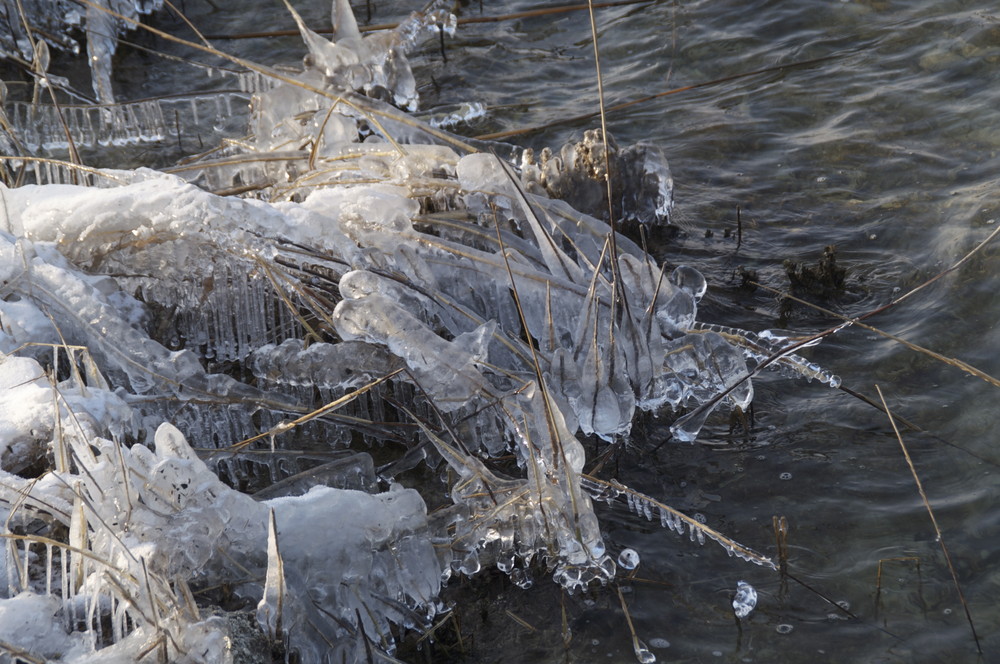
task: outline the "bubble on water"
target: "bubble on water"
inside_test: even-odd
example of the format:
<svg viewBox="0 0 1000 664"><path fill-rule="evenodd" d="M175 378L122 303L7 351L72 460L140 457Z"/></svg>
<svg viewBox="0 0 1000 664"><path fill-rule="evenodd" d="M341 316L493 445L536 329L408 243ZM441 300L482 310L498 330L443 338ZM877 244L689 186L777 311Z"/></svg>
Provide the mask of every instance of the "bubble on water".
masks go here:
<svg viewBox="0 0 1000 664"><path fill-rule="evenodd" d="M779 624L776 628L776 632L780 634L787 634L793 631L794 627L790 624Z"/></svg>
<svg viewBox="0 0 1000 664"><path fill-rule="evenodd" d="M755 609L757 602L757 592L751 585L744 581L740 580L737 584L737 588L736 593L732 601L732 607L737 618L741 619L746 617Z"/></svg>
<svg viewBox="0 0 1000 664"><path fill-rule="evenodd" d="M636 568L640 561L640 556L636 551L630 548L625 548L620 554L618 558L618 564L622 569L631 570Z"/></svg>
<svg viewBox="0 0 1000 664"><path fill-rule="evenodd" d="M659 649L664 649L670 647L670 643L667 639L663 638L656 637L649 640L649 646Z"/></svg>

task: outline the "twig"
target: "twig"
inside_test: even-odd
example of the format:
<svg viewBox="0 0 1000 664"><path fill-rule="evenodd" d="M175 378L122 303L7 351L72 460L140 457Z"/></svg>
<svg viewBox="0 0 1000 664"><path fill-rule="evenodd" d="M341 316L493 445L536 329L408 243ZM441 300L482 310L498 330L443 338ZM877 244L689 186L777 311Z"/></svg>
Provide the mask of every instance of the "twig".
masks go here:
<svg viewBox="0 0 1000 664"><path fill-rule="evenodd" d="M746 380L758 375L762 370L801 348L807 347L845 328L865 320L891 308L950 273L956 270L1000 234L1000 228L997 228L958 261L954 264L897 298L884 305L855 318L847 319L843 322L812 335L804 337L760 361L754 368L739 376L723 390L675 422L673 426L696 419L714 408L733 391Z"/></svg>
<svg viewBox="0 0 1000 664"><path fill-rule="evenodd" d="M647 661L643 656L650 653L645 645L639 638L634 627L631 617L620 586L619 585L616 589L623 611L632 640L633 648L637 658L640 662Z"/></svg>
<svg viewBox="0 0 1000 664"><path fill-rule="evenodd" d="M749 281L751 285L761 288L830 316L852 324L896 342L910 349L928 356L943 363L953 366L996 387L1000 387L1000 380L959 359L951 358L865 323L861 322L863 318L868 318L870 314L854 319L848 317L790 294L755 281ZM941 273L908 293L906 297L927 285L945 273ZM897 303L904 298L899 298L893 302Z"/></svg>
<svg viewBox="0 0 1000 664"><path fill-rule="evenodd" d="M875 386L901 448L934 529L937 541L939 542L968 622L979 654L983 653L978 635L976 631L969 607L966 600L944 539L926 494L906 446L886 402L880 387Z"/></svg>

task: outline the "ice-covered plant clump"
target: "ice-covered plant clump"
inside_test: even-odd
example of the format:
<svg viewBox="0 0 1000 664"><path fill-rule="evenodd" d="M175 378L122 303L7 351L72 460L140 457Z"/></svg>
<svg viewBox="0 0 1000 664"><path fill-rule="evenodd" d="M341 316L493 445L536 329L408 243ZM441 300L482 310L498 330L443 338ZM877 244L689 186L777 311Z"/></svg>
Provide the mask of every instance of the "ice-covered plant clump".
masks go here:
<svg viewBox="0 0 1000 664"><path fill-rule="evenodd" d="M592 501L625 498L630 508L694 539L712 538L738 556L763 564L771 562L659 502L612 481L585 476L581 434L613 439L628 435L637 410L676 412L675 438L692 441L717 403L745 409L754 396L747 364L762 361L831 381L821 370L786 352L779 340L701 324L696 312L707 285L696 268L660 266L628 238L555 196L574 197L599 163L598 135L539 162L509 146L467 142L403 113L417 101L405 49L430 28L451 29L455 18L433 5L390 33L362 38L345 2L337 1L333 42L320 38L296 18L309 51L301 75L276 74L272 89L255 96L251 138L163 173L147 169L90 173L91 185L0 186L0 391L7 589L0 612L31 607L42 627L5 642L26 652L80 662L95 654L135 659L153 652L170 661L225 661L227 618L207 611L208 604L254 613L263 631L306 661L362 661L374 651L391 654L401 633L426 628L438 612L441 583L493 564L522 587L544 573L570 591L614 579L617 564L606 551ZM636 218L669 215L673 185L662 152L642 146L615 152L640 182L650 208ZM50 638L54 621L66 637ZM379 468L366 451L376 445Z"/></svg>

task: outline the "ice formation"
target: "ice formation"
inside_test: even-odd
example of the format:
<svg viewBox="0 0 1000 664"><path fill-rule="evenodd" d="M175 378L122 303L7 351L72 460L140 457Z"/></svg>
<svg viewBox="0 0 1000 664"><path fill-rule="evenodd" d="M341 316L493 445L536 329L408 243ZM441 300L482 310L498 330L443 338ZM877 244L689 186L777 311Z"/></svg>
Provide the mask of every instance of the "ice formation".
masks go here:
<svg viewBox="0 0 1000 664"><path fill-rule="evenodd" d="M47 57L43 57L49 46L76 54L80 53L81 48L77 35L81 27L86 34L86 55L91 67L93 92L99 103L108 104L115 102L111 81L112 58L117 47L118 36L132 28L132 24L142 16L157 11L163 4L163 0L93 0L85 4L64 0L39 0L21 3L16 0L0 0L0 58L26 63L39 77L46 77ZM29 25L31 34L25 31Z"/></svg>
<svg viewBox="0 0 1000 664"><path fill-rule="evenodd" d="M732 601L732 605L735 616L739 619L745 618L753 611L756 606L758 598L757 592L751 585L742 580L737 582L737 589Z"/></svg>
<svg viewBox="0 0 1000 664"><path fill-rule="evenodd" d="M493 564L523 588L541 571L570 591L614 579L618 565L605 549L592 501L623 499L632 511L700 542L712 538L735 556L773 567L770 561L683 514L614 482L584 476L581 434L613 439L628 434L637 410L694 410L673 429L678 440L692 440L718 402L745 409L754 397L747 363L767 363L834 384L835 378L789 352L781 338L700 324L696 314L706 281L693 267L664 268L605 222L571 207L560 195L586 206L605 149L599 133L539 161L508 146L473 144L405 114L418 101L405 50L430 31L454 29L455 18L434 4L391 32L362 38L345 1L333 7L336 35L327 41L296 19L309 52L301 76L282 76L253 96L252 138L171 170L91 171L85 184L0 185L0 504L5 520L0 639L13 649L70 662L125 660L156 649L172 662L219 662L227 659L225 620L198 607L193 591L226 587L230 604L254 609L263 629L307 662L364 660L373 649L391 655L401 631L426 628L438 611L441 583ZM615 204L644 223L669 217L673 184L661 151L642 145L613 151L633 190ZM420 464L447 479L447 492L397 484L397 475ZM401 452L378 468L361 446L374 442ZM340 452L292 452L307 439ZM25 630L5 616L37 616ZM622 552L621 566L635 568L639 554ZM513 450L515 463L496 461Z"/></svg>

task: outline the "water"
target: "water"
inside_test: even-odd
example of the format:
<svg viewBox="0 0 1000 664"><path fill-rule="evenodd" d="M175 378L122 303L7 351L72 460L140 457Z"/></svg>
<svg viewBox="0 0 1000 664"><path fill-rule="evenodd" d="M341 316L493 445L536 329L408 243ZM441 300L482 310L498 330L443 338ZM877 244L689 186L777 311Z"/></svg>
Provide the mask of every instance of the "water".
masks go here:
<svg viewBox="0 0 1000 664"><path fill-rule="evenodd" d="M955 262L1000 223L1000 16L987 1L708 2L664 2L602 10L597 14L607 105L779 65L787 68L666 96L608 116L609 131L623 144L645 139L665 149L676 182L675 235L656 233L649 247L661 261L693 264L709 278L700 320L756 330L784 327L816 333L840 321L800 306L784 307L771 292L742 286L741 268L772 288L789 289L784 260L814 266L830 244L846 274L846 288L820 303L850 317L882 305ZM708 525L767 555L775 555L772 515L788 518L789 572L833 600L849 602L856 621L802 586L731 557L710 541L703 548L618 506L600 508L609 549L634 548L642 557L641 575L629 581L628 608L638 637L668 636L671 661L976 661L974 642L923 503L884 414L841 391L769 374L757 381L753 428L730 435L727 421L714 417L695 445L664 443L670 418L642 420L612 469L628 485L689 514L703 513ZM985 651L1000 647L1000 528L996 388L865 330L850 328L806 353L847 386L874 399L878 383L894 411L926 431L903 434L945 537ZM587 14L576 13L462 26L446 43L447 65L433 41L412 57L426 110L448 112L460 103L484 103L488 113L463 129L470 135L540 125L597 109ZM541 579L526 591L498 581L489 602L454 583L447 596L491 629L474 628L463 661L552 661L563 657L561 605L575 637L567 646L570 661L634 661L633 642L614 592L562 598L552 583ZM1000 376L996 248L989 247L960 269L868 323ZM127 100L234 85L120 46L115 96ZM190 2L187 14L206 34L259 29L258 11L228 11ZM297 37L215 43L223 49L266 63L292 62L304 52ZM594 118L509 139L534 148L556 147L598 123ZM731 591L742 578L758 590L758 606L738 630L732 616ZM373 22L397 21L415 7L376 2ZM525 1L485 4L487 15L537 8ZM328 8L318 4L299 8L307 22L327 23ZM269 27L292 27L291 19L268 3ZM128 159L170 160L171 144ZM140 35L136 41L185 56L196 55ZM162 15L152 23L178 33L181 23ZM504 608L531 622L534 633L508 619ZM100 156L112 163L121 156L111 148ZM474 2L461 15L479 16Z"/></svg>

